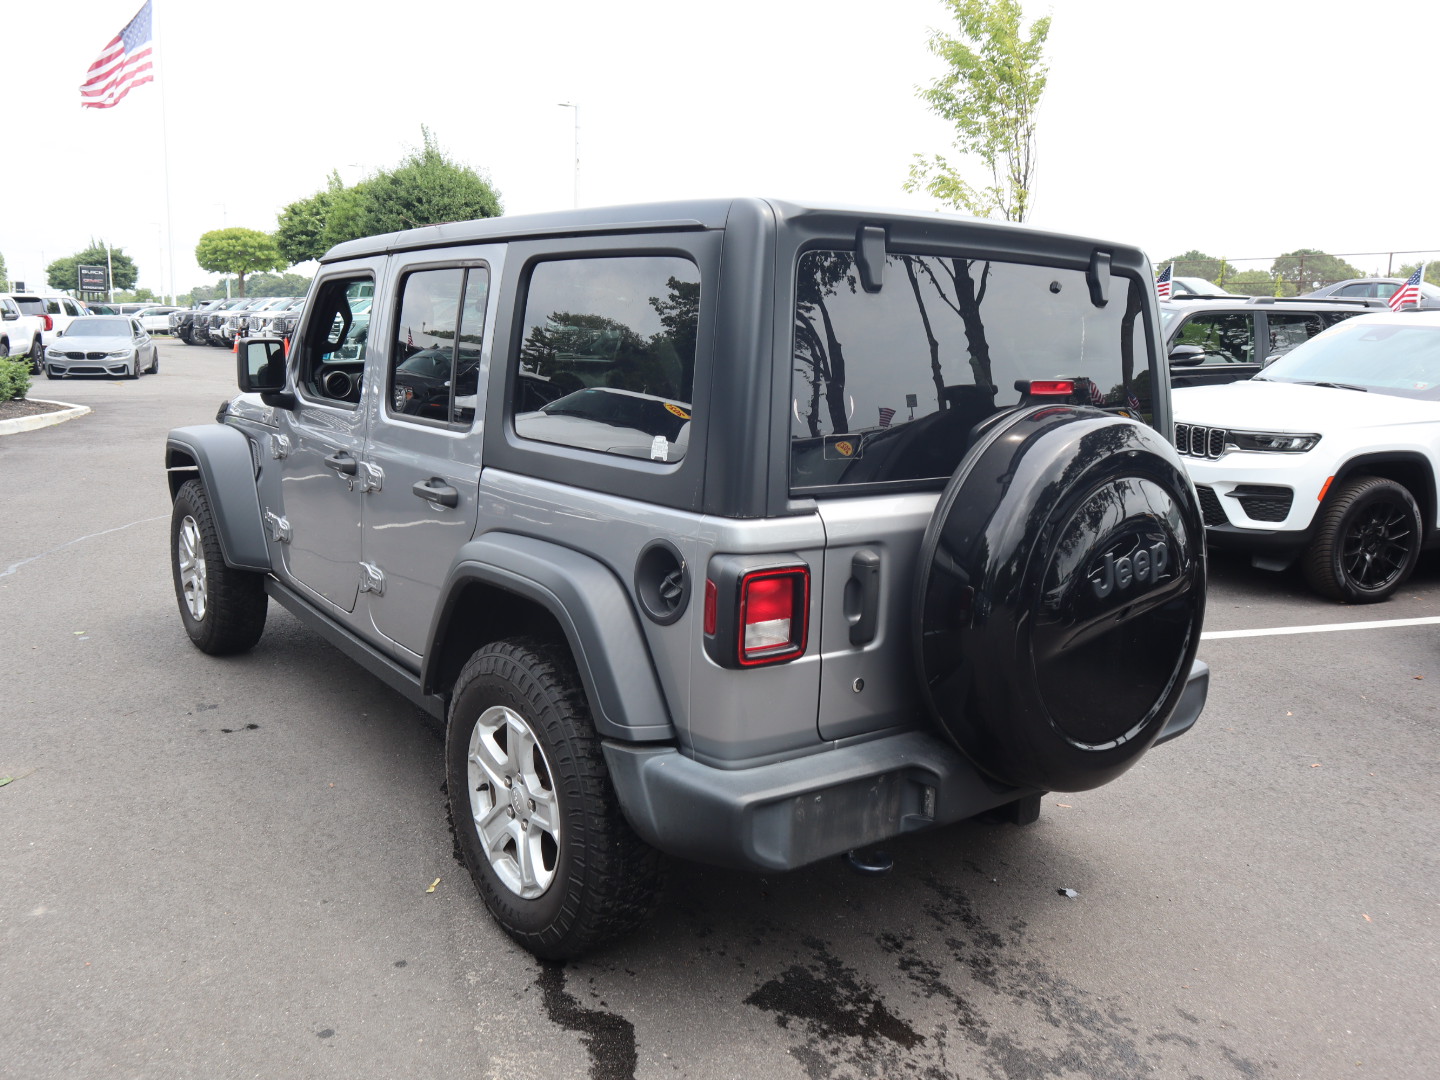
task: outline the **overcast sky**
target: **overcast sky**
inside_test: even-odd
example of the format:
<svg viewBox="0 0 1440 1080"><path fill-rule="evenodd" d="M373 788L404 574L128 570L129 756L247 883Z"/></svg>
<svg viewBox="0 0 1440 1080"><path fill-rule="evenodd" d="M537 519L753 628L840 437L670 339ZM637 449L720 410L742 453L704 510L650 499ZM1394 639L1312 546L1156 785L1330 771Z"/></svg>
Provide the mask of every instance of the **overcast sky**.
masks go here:
<svg viewBox="0 0 1440 1080"><path fill-rule="evenodd" d="M272 231L282 206L317 191L335 167L347 183L400 161L429 126L450 156L489 175L510 215L569 207L574 199L573 111L557 103L579 102L579 201L586 206L697 196L757 195L929 210L934 204L901 189L912 153L946 151L951 129L925 112L914 91L940 71L925 47L928 29L947 25L939 0L885 0L881 3L733 0L729 3L385 0L250 0L241 6L154 0L164 94L158 83L139 88L113 110L81 109L77 89L90 62L138 9L139 0L68 0L0 7L7 105L0 141L0 249L13 276L36 288L48 262L106 238L136 259L142 286L168 289L172 246L176 289L214 282L192 259L199 234L230 225ZM1438 248L1436 96L1425 88L1440 44L1440 3L1353 4L1215 0L1200 5L1111 0L1025 2L1031 18L1052 12L1049 83L1040 118L1037 191L1031 225L1140 244L1157 260L1194 247L1236 261L1311 246L1338 253ZM166 215L165 118L168 122L170 214ZM1350 261L1384 272L1384 255Z"/></svg>

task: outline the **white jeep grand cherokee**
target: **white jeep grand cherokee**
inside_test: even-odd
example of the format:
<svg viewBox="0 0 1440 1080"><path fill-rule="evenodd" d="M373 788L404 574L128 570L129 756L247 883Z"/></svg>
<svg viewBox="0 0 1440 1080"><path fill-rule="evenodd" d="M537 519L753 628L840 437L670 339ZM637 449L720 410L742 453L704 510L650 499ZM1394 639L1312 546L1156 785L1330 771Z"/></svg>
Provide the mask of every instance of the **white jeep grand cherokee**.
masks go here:
<svg viewBox="0 0 1440 1080"><path fill-rule="evenodd" d="M1321 594L1344 602L1365 603L1386 599L1410 576L1422 549L1439 544L1437 478L1440 473L1440 313L1408 311L1361 316L1341 323L1289 352L1251 380L1174 391L1175 439L1199 494L1210 545L1252 550L1256 566L1283 570L1300 557L1307 581Z"/></svg>

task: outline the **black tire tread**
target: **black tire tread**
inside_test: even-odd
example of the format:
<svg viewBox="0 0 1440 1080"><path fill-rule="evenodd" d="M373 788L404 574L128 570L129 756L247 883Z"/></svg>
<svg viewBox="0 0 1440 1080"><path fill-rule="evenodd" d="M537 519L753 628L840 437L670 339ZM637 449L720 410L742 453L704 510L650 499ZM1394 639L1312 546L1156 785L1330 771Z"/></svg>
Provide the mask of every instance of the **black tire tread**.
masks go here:
<svg viewBox="0 0 1440 1080"><path fill-rule="evenodd" d="M459 674L452 696L452 708L474 681L488 676L507 681L538 706L526 719L543 728L552 745L564 745L573 766L572 788L561 794L569 806L564 816L568 823L582 805L600 810L585 817L583 844L573 850L580 881L566 883L572 891L555 923L536 934L511 926L504 912L505 897L482 885L480 890L493 914L513 939L541 959L570 959L633 930L650 916L661 886L662 856L633 833L620 810L579 676L567 651L541 639L519 638L489 644L472 655ZM468 792L452 791L452 814L468 811ZM474 867L469 868L478 885L484 880Z"/></svg>
<svg viewBox="0 0 1440 1080"><path fill-rule="evenodd" d="M1390 589L1375 593L1360 593L1350 588L1338 571L1338 548L1343 542L1343 520L1358 501L1378 489L1393 485L1410 494L1400 485L1384 477L1364 476L1347 481L1341 489L1330 496L1321 513L1321 522L1314 539L1304 553L1302 564L1303 575L1311 588L1327 598L1341 602L1358 603L1377 602L1388 598L1409 575L1409 569L1402 573ZM1419 536L1411 556L1411 570L1418 553ZM1411 496L1412 511L1416 509Z"/></svg>
<svg viewBox="0 0 1440 1080"><path fill-rule="evenodd" d="M264 630L269 600L264 590L264 574L236 569L225 564L212 511L202 481L197 478L186 481L176 494L172 516L170 560L178 605L187 633L195 645L209 655L231 655L247 651L257 643ZM176 536L187 505L199 528L207 567L206 602L206 617L198 623L191 617L183 597L176 551Z"/></svg>

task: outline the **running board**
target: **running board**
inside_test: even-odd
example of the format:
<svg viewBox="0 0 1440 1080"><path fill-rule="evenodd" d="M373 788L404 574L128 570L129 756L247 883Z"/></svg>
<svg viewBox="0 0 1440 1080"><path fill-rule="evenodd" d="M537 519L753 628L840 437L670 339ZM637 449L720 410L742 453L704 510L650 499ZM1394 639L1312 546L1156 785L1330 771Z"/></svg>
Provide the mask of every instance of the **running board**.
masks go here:
<svg viewBox="0 0 1440 1080"><path fill-rule="evenodd" d="M305 599L272 576L266 576L265 591L306 626L414 704L435 718L444 720L446 710L444 697L421 692L418 674L412 672L362 639L318 612Z"/></svg>

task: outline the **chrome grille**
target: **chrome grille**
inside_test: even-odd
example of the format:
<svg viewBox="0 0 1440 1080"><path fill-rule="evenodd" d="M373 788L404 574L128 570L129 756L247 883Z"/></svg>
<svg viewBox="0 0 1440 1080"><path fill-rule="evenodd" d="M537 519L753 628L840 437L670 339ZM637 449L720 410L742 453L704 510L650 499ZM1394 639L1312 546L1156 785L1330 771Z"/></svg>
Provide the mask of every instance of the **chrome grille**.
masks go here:
<svg viewBox="0 0 1440 1080"><path fill-rule="evenodd" d="M1175 442L1177 450L1182 454L1199 457L1218 458L1223 454L1226 443L1227 430L1223 429L1178 423L1175 426Z"/></svg>

